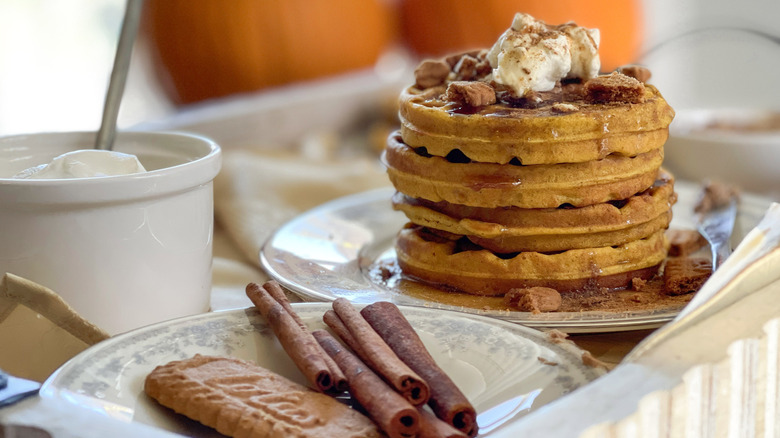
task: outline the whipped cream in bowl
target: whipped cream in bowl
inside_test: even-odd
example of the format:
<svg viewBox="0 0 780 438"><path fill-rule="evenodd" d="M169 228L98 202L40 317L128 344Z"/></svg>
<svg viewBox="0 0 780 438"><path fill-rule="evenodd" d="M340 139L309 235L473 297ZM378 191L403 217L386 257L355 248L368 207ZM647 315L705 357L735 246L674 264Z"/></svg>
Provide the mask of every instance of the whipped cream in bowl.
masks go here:
<svg viewBox="0 0 780 438"><path fill-rule="evenodd" d="M106 150L86 149L67 152L54 158L48 163L28 168L16 174L11 178L26 179L59 179L82 178L126 175L145 172L147 171L135 155Z"/></svg>
<svg viewBox="0 0 780 438"><path fill-rule="evenodd" d="M58 294L82 316L111 334L115 334L160 321L208 311L210 301L213 224L213 181L221 166L220 147L207 138L181 133L123 132L118 134L113 152L92 149L95 132L68 132L23 135L0 138L0 264L0 275L8 272L28 279L51 289Z"/></svg>

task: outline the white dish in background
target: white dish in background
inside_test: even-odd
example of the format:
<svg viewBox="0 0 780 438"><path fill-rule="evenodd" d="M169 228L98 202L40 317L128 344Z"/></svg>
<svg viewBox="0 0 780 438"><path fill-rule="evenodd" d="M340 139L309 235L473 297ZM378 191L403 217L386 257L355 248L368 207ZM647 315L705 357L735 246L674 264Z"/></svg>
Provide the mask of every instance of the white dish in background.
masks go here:
<svg viewBox="0 0 780 438"><path fill-rule="evenodd" d="M668 309L661 311L612 312L595 311L543 313L536 315L529 312L488 310L444 304L403 294L393 286L384 284L370 274L377 261L394 259L394 238L407 219L403 214L392 210L390 199L393 192L393 188L385 188L346 197L330 202L301 215L281 227L266 243L260 253L261 263L270 275L306 301L330 301L343 297L357 303L367 303L379 300L393 301L398 304L453 310L494 317L536 328L558 328L569 333L625 331L659 327L672 319L682 309ZM741 200L734 237L735 244L760 221L771 202L765 198L744 194ZM671 226L675 228L695 228L693 210L699 191L698 185L678 181L675 186L679 199L673 208L674 218Z"/></svg>
<svg viewBox="0 0 780 438"><path fill-rule="evenodd" d="M670 127L670 136L665 145L665 156L664 165L678 178L691 181L713 180L736 185L743 190L770 196L780 200L780 125L780 112L745 109L691 109L678 111L676 116ZM763 122L773 119L774 125L772 129L745 128Z"/></svg>
<svg viewBox="0 0 780 438"><path fill-rule="evenodd" d="M214 431L159 405L143 393L144 379L156 366L198 354L228 356L251 361L303 384L305 380L281 347L263 318L254 308L209 313L156 324L111 338L79 354L54 373L43 385L41 396L65 401L121 420L139 422L194 437L221 436ZM569 342L555 343L538 331L490 318L423 308L401 307L403 312L437 362L461 389L478 410L481 432L496 431L479 436L502 436L500 425L508 424L602 375L605 371L582 364L581 352ZM331 307L330 303L296 303L292 306L310 328L326 328L321 319L323 313Z"/></svg>
<svg viewBox="0 0 780 438"><path fill-rule="evenodd" d="M381 117L390 108L403 88L414 81L412 70L416 64L404 54L389 53L386 62L380 62L376 67L309 81L301 82L246 94L240 94L212 100L184 108L172 115L159 120L145 122L133 128L148 131L171 130L198 133L214 140L225 150L237 148L289 149L291 144L299 144L311 135L321 133L348 132L365 123L368 117Z"/></svg>

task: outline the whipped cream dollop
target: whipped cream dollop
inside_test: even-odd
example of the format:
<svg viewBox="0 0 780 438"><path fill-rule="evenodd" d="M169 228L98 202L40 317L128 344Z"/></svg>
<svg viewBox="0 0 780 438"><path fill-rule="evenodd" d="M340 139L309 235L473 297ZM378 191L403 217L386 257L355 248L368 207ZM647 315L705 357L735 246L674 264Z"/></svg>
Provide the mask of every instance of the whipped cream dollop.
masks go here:
<svg viewBox="0 0 780 438"><path fill-rule="evenodd" d="M66 153L56 157L49 163L29 168L18 173L12 178L21 179L61 179L84 178L124 175L147 172L135 155L105 150L94 150L79 150Z"/></svg>
<svg viewBox="0 0 780 438"><path fill-rule="evenodd" d="M598 49L600 38L599 30L580 27L573 23L551 26L527 14L516 13L511 28L504 32L488 53L488 59L493 69L493 79L498 83L511 87L517 96L522 96L529 91L547 91L552 89L559 80L566 78L580 78L584 81L597 76L600 68Z"/></svg>

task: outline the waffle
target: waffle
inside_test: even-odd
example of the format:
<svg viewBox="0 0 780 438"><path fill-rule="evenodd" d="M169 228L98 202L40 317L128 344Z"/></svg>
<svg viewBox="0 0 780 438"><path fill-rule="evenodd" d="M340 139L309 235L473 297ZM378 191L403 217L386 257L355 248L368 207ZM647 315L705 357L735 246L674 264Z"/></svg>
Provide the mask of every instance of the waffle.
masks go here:
<svg viewBox="0 0 780 438"><path fill-rule="evenodd" d="M411 222L436 230L440 230L453 235L464 235L474 243L497 253L508 253L526 251L551 252L569 249L619 245L648 236L657 231L667 228L671 219L670 206L676 201L672 175L663 171L652 187L625 200L596 204L578 208L524 209L513 207L491 209L465 206L410 197L397 191L393 198L393 208L404 212Z"/></svg>
<svg viewBox="0 0 780 438"><path fill-rule="evenodd" d="M534 103L530 109L501 103L465 110L457 104L443 100L444 85L421 90L414 86L406 88L400 95L401 134L405 143L413 148L425 148L428 154L444 157L456 149L473 161L505 164L514 161L527 165L588 162L601 159L611 154L633 156L661 148L668 137L668 127L675 113L652 85L645 85L645 94L643 103L601 104L588 103L583 97L582 85L571 84L556 91L540 94L541 103ZM559 113L556 109L562 101L576 110L569 113Z"/></svg>
<svg viewBox="0 0 780 438"><path fill-rule="evenodd" d="M390 180L398 191L416 198L489 208L512 206L523 208L554 208L567 204L577 207L627 198L650 187L656 180L659 168L663 160L663 149L657 149L632 157L611 154L600 160L584 162L527 166L507 164L486 163L470 161L461 162L443 157L422 154L403 143L400 134L396 133L388 138L388 144L383 156Z"/></svg>
<svg viewBox="0 0 780 438"><path fill-rule="evenodd" d="M668 248L668 242L662 230L647 237L614 247L606 247L575 249L554 253L528 252L506 255L501 255L461 240L450 240L417 225L410 224L401 230L396 241L396 252L399 265L405 274L426 282L478 295L495 296L503 295L512 288L549 287L562 292L569 292L591 287L624 288L636 277L647 280L654 275L665 258Z"/></svg>

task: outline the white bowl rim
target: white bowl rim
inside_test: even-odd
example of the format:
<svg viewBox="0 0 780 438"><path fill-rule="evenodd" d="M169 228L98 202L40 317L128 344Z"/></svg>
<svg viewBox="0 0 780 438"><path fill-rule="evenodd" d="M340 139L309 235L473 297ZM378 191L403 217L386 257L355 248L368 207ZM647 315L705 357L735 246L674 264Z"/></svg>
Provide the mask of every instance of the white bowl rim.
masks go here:
<svg viewBox="0 0 780 438"><path fill-rule="evenodd" d="M167 138L180 141L186 141L202 145L203 153L197 155L190 161L164 168L136 174L85 178L53 179L26 179L0 178L0 202L29 203L51 203L55 204L78 203L112 202L149 197L163 196L175 192L188 190L209 183L215 178L221 167L221 148L213 141L197 134L170 131L160 132L134 131L124 131L117 134L117 143L139 141L150 138L158 141ZM0 138L0 150L4 145L17 143L26 139L60 137L90 145L96 134L94 131L70 131L68 132L50 132L14 135Z"/></svg>

